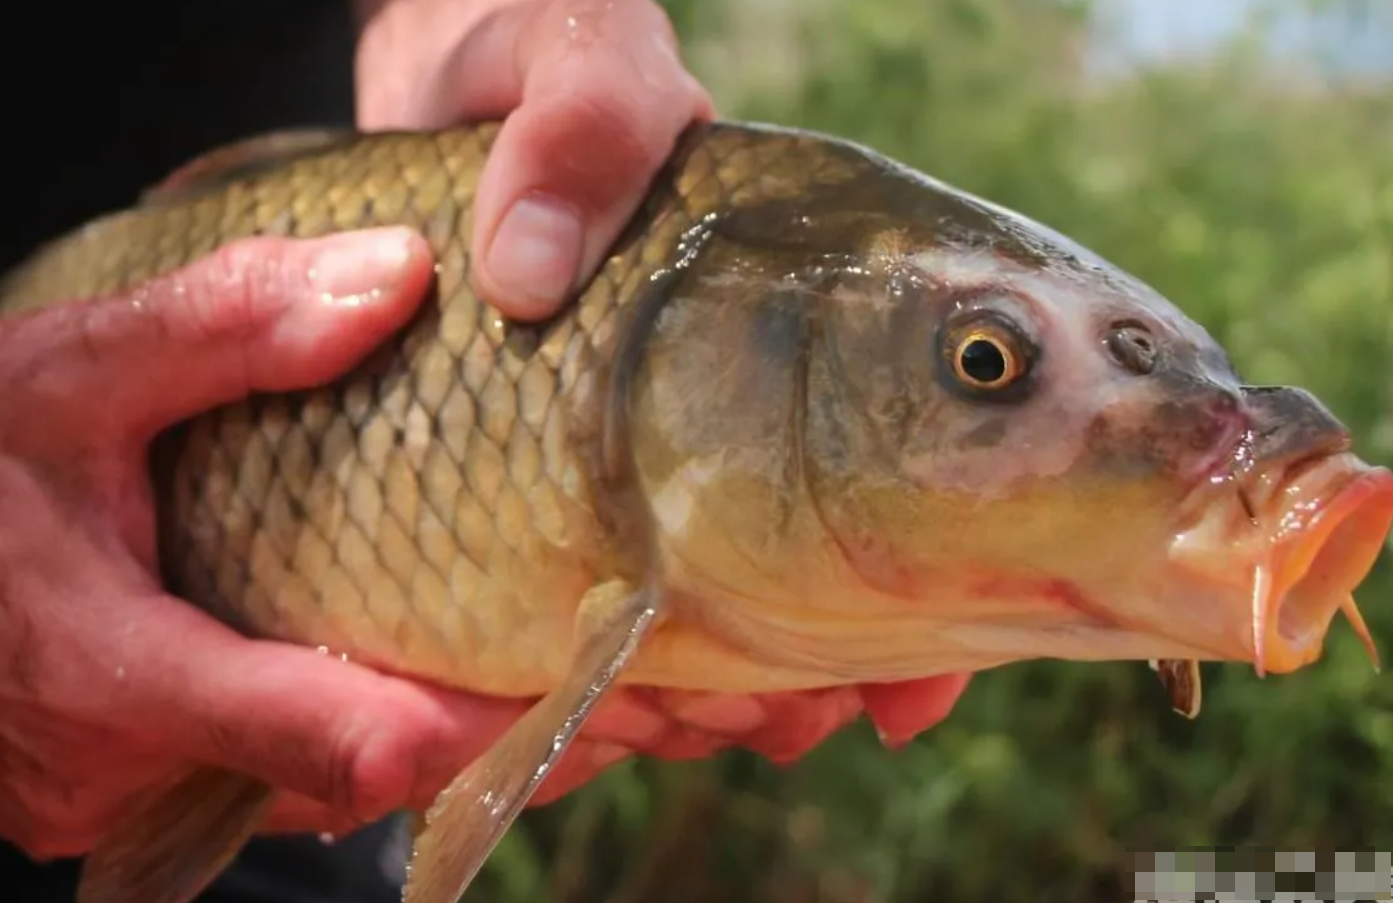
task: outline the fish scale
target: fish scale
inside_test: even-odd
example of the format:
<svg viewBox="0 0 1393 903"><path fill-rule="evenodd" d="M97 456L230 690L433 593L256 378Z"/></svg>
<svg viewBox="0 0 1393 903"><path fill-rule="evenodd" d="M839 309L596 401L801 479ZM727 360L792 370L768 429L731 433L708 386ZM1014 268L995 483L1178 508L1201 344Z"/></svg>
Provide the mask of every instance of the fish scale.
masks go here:
<svg viewBox="0 0 1393 903"><path fill-rule="evenodd" d="M253 634L322 647L374 665L473 691L532 696L553 684L565 667L571 620L578 597L612 567L604 529L596 520L591 469L599 414L596 402L622 308L656 271L672 264L681 236L698 218L720 207L794 196L820 170L837 164L797 135L720 128L693 143L654 191L631 231L567 313L539 328L506 323L476 297L469 283L469 245L475 184L498 128L491 124L436 133L360 136L262 172L181 196L177 186L138 209L111 217L49 247L5 284L0 313L123 290L192 261L235 239L259 235L313 237L345 229L401 224L420 229L437 258L436 295L413 323L353 373L323 389L252 398L182 423L157 448L162 558L171 590Z"/></svg>
<svg viewBox="0 0 1393 903"><path fill-rule="evenodd" d="M242 236L313 236L365 226L408 225L425 234L437 261L435 292L409 324L349 374L319 389L254 397L187 420L159 437L152 459L163 567L170 589L251 634L305 644L460 689L541 699L443 790L418 825L404 903L453 903L612 682L634 685L680 729L709 730L687 707L705 694L836 690L785 698L804 723L759 729L768 743L800 743L863 688L1039 658L1151 660L1178 711L1198 714L1201 659L1251 661L1260 671L1291 672L1317 659L1333 615L1342 612L1377 659L1352 593L1369 571L1393 522L1393 474L1351 454L1347 429L1308 392L1245 384L1214 339L1157 292L1049 228L829 135L721 122L690 128L593 280L549 324L510 325L472 293L468 277L474 189L498 126L367 136L284 133L216 151L177 172L136 209L104 219L46 248L0 284L0 316L131 287ZM131 809L85 861L77 903L188 903L256 829L278 790L249 775L205 765Z"/></svg>

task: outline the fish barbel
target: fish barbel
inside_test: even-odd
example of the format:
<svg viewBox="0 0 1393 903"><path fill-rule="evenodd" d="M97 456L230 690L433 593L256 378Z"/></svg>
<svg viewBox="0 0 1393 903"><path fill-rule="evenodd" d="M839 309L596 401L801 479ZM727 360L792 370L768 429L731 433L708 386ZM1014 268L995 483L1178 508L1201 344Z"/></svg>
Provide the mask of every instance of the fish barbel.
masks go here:
<svg viewBox="0 0 1393 903"><path fill-rule="evenodd" d="M1213 338L1154 290L1045 226L829 135L720 122L691 127L600 270L558 317L537 326L506 322L469 288L471 200L496 124L417 134L284 134L233 146L197 161L129 210L101 219L42 249L0 287L0 316L124 290L246 235L312 236L387 223L418 227L437 254L437 279L429 302L370 362L319 390L257 396L192 419L162 435L152 457L162 568L169 589L250 635L327 648L369 666L481 694L542 699L439 797L416 837L406 901L453 903L610 684L746 693L904 680L1037 658L1156 660L1180 710L1194 714L1200 660L1248 661L1261 671L1289 672L1316 660L1335 612L1343 611L1373 650L1351 595L1377 558L1393 517L1393 475L1354 456L1346 429L1303 390L1245 385ZM256 829L274 790L246 776L205 768L142 806L87 859L80 903L186 903Z"/></svg>

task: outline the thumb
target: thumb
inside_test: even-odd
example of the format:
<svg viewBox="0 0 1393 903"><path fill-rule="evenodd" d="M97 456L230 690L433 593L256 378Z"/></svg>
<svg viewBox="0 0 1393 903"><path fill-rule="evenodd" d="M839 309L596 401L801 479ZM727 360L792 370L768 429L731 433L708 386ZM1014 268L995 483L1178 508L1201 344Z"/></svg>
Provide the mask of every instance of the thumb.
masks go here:
<svg viewBox="0 0 1393 903"><path fill-rule="evenodd" d="M481 22L457 49L438 84L454 88L455 107L440 106L457 116L484 116L510 111L484 166L477 195L471 249L476 285L483 296L509 316L531 319L552 315L573 289L591 275L638 206L681 131L694 120L712 116L711 99L682 65L672 28L658 4L633 0L610 3L573 0L541 4L513 4Z"/></svg>
<svg viewBox="0 0 1393 903"><path fill-rule="evenodd" d="M72 408L72 418L92 419L91 398L104 398L102 423L81 423L85 431L105 429L141 440L181 419L257 391L289 390L327 381L348 368L405 321L422 298L431 277L430 249L422 237L403 227L347 233L319 239L257 238L237 241L200 260L117 296L52 306L6 327L19 332L7 346L23 350L24 361L5 366L50 422Z"/></svg>

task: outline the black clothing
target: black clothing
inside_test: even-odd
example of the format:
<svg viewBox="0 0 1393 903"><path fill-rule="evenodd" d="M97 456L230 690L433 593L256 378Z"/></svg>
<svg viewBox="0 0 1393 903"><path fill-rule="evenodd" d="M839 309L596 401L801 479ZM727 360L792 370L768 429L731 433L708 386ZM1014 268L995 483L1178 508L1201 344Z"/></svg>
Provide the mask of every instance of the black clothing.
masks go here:
<svg viewBox="0 0 1393 903"><path fill-rule="evenodd" d="M42 0L9 5L6 50L0 57L0 88L6 96L0 122L0 272L26 255L34 246L94 216L132 203L138 193L190 158L218 144L285 126L351 125L353 32L349 0L151 0L144 2ZM257 839L199 903L399 903L402 853L394 822L387 822L329 846L311 837ZM16 849L0 844L0 899L9 903L72 903L78 863L34 864Z"/></svg>
<svg viewBox="0 0 1393 903"><path fill-rule="evenodd" d="M0 57L0 87L7 99L0 111L1 270L29 251L33 244L98 214L130 204L138 193L188 159L218 144L282 127L351 124L353 31L349 0L146 0L142 2L39 0L17 4L8 10L7 49Z"/></svg>

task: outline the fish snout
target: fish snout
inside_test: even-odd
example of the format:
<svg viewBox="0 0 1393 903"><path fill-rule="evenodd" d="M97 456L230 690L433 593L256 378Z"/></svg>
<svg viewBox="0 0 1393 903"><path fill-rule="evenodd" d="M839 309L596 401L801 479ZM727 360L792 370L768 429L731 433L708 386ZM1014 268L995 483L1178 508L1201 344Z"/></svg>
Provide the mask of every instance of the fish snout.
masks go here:
<svg viewBox="0 0 1393 903"><path fill-rule="evenodd" d="M1253 439L1252 453L1257 464L1268 465L1309 458L1340 454L1351 447L1351 435L1347 427L1312 394L1300 388L1281 386L1245 386L1241 389L1244 408L1250 420Z"/></svg>

